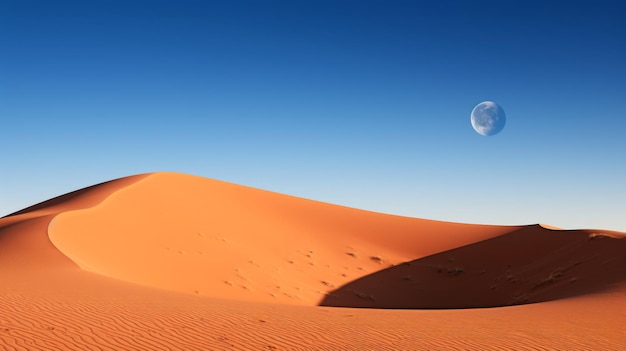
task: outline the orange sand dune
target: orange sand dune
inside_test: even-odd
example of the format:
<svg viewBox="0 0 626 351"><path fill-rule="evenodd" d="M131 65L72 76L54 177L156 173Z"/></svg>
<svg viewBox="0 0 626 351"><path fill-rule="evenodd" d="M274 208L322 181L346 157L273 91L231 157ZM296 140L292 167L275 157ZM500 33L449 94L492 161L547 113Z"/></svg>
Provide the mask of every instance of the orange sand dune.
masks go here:
<svg viewBox="0 0 626 351"><path fill-rule="evenodd" d="M111 181L44 202L0 219L0 343L6 350L51 349L254 350L311 350L530 349L623 349L626 344L626 234L599 230L562 231L536 226L493 226L458 224L380 214L287 196L209 179L173 173L155 173Z"/></svg>

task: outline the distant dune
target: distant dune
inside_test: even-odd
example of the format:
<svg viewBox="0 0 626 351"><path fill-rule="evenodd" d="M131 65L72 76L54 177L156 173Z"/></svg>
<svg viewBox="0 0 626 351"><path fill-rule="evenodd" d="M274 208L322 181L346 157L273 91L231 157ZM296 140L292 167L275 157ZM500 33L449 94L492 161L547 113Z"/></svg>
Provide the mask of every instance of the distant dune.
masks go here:
<svg viewBox="0 0 626 351"><path fill-rule="evenodd" d="M597 230L563 230L546 225L512 226L470 225L388 215L303 199L205 178L174 173L154 173L119 179L73 192L0 218L0 344L7 350L47 349L52 350L119 349L182 350L280 350L303 349L317 350L526 349L574 349L619 350L626 346L626 233Z"/></svg>

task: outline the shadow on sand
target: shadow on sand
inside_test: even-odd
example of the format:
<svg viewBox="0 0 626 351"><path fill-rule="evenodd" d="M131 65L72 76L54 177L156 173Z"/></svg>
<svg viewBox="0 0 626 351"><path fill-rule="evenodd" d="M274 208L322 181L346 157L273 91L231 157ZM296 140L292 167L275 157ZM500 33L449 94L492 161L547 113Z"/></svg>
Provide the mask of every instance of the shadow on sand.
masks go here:
<svg viewBox="0 0 626 351"><path fill-rule="evenodd" d="M400 309L439 309L495 307L540 302L577 296L605 290L616 284L626 283L626 238L611 237L610 232L587 230L550 230L534 224L501 236L390 267L351 282L331 292L320 302L321 306Z"/></svg>

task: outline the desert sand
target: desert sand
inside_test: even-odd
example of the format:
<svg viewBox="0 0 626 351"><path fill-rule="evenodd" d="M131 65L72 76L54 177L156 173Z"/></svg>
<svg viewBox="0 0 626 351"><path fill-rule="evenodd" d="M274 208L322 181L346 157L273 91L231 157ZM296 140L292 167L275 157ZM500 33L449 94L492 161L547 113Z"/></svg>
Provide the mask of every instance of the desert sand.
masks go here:
<svg viewBox="0 0 626 351"><path fill-rule="evenodd" d="M303 199L205 178L175 173L152 173L119 179L73 192L0 218L0 350L489 350L626 350L626 233L601 230L562 230L548 225L502 226L460 224L382 214Z"/></svg>

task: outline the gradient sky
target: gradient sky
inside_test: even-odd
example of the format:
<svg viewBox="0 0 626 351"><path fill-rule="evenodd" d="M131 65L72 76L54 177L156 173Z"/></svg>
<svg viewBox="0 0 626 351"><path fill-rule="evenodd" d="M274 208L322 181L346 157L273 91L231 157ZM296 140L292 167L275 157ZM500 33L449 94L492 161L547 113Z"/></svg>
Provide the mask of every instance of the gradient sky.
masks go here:
<svg viewBox="0 0 626 351"><path fill-rule="evenodd" d="M183 172L322 201L386 213L467 223L512 224L546 223L567 228L599 228L626 231L626 5L620 1L270 1L63 1L1 0L0 5L0 119L1 123L0 216L55 196L113 178L154 171ZM499 135L485 138L473 131L469 118L472 108L484 99L498 102L507 113L507 125Z"/></svg>

